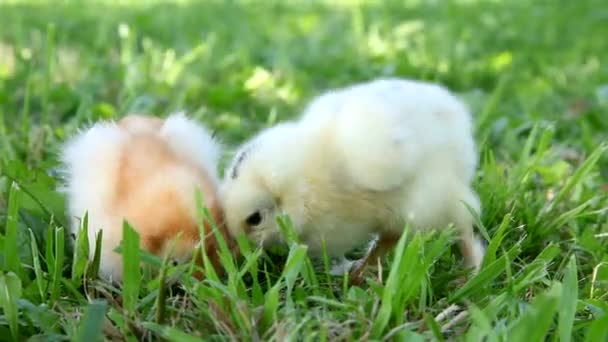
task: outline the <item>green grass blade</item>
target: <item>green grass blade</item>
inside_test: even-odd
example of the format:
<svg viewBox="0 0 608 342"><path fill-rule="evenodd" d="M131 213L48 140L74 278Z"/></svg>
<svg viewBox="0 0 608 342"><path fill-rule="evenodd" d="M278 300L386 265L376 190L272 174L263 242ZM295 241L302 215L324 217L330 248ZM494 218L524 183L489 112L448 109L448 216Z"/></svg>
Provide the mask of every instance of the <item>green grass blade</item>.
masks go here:
<svg viewBox="0 0 608 342"><path fill-rule="evenodd" d="M472 304L468 306L468 311L471 318L473 329L469 329L465 336L467 340L475 333L480 333L484 335L488 335L492 334L492 323L489 315L474 305ZM472 340L476 340L474 337Z"/></svg>
<svg viewBox="0 0 608 342"><path fill-rule="evenodd" d="M290 217L286 215L283 215L276 218L276 221L285 241L289 244L295 244L300 243L298 235L294 228L292 223Z"/></svg>
<svg viewBox="0 0 608 342"><path fill-rule="evenodd" d="M497 229L486 250L486 254L484 258L482 270L486 265L492 264L496 260L497 256L498 249L501 245L502 242L505 237L507 229L510 227L511 220L511 216L512 215L508 214L504 216L502 221L498 229Z"/></svg>
<svg viewBox="0 0 608 342"><path fill-rule="evenodd" d="M605 0L562 1L557 5L547 1L341 1L200 1L45 1L5 0L0 2L0 271L21 282L21 295L3 301L0 310L0 341L144 340L363 341L510 341L515 339L550 341L608 341L608 241L606 220L608 202L608 49ZM359 286L349 285L349 274L339 278L328 273L335 250L324 251L322 259L309 257L302 243L312 237L295 234L288 217L278 217L278 227L286 234L287 247L260 248L244 234L238 241L240 255L225 250L233 242L219 235L201 198L196 199L196 222L204 223L206 237L218 240L217 250L205 250L209 258L175 266L164 257L139 249L138 286L99 279L102 240L123 241L123 226L97 234L102 221L84 218L80 227L68 226L75 207L102 208L89 201L80 202L74 194L105 180L95 177L58 192L81 168L113 169L108 153L119 142L108 138L78 162L70 176L61 166L63 143L95 122L137 113L163 118L180 109L209 130L221 144L216 169L219 180L237 155L231 154L262 129L297 118L314 96L366 80L401 77L438 83L468 103L479 165L472 183L481 201L482 212L473 219L488 248L479 275L471 275L454 254L458 232L410 234L400 250L393 248L376 273ZM150 214L144 192L156 190L154 185L181 186L185 179L163 178L164 170L144 165L148 160L144 154L139 187L128 189L127 204L112 200L107 211L131 219L135 206ZM448 319L432 323L432 316L454 302L469 314L444 333ZM303 204L311 216L326 215L339 226L349 220L327 203L316 202ZM89 309L93 298L106 299L106 314ZM118 190L114 186L89 195L97 201ZM428 205L431 220L438 214L444 197ZM247 155L235 180L247 182ZM397 209L363 199L368 207L390 212ZM349 178L339 172L327 179L348 186ZM123 266L127 245L118 247L117 267ZM201 147L185 152L199 160L207 150ZM273 200L288 206L290 199L277 192ZM225 212L232 222L244 214L233 209ZM326 150L330 163L341 164L340 156ZM309 171L323 179L323 167L316 164ZM556 293L547 292L557 280L563 286ZM360 256L359 249L347 252L348 260ZM200 268L205 274L202 281L191 276ZM294 187L315 194L317 187ZM192 251L175 249L180 258ZM420 99L418 91L412 98L414 108ZM184 134L169 138L178 140L190 138ZM171 210L170 201L157 208ZM390 217L375 217L390 224Z"/></svg>
<svg viewBox="0 0 608 342"><path fill-rule="evenodd" d="M573 189L585 179L593 169L604 154L608 148L608 144L602 144L590 154L588 158L583 163L565 183L555 197L549 204L544 211L546 213L552 212L556 205L560 203L571 193Z"/></svg>
<svg viewBox="0 0 608 342"><path fill-rule="evenodd" d="M2 307L4 317L7 321L10 329L11 335L13 341L19 341L19 325L18 318L19 312L17 304L17 300L21 297L22 288L21 281L15 273L10 272L5 274L0 274L0 307Z"/></svg>
<svg viewBox="0 0 608 342"><path fill-rule="evenodd" d="M540 235L541 234L555 230L555 229L564 225L568 222L576 218L581 215L585 215L587 209L597 201L596 197L589 200L559 215L539 231Z"/></svg>
<svg viewBox="0 0 608 342"><path fill-rule="evenodd" d="M136 311L136 307L139 297L141 279L140 256L140 236L126 220L123 224L122 256L123 266L123 286L122 291L124 308L128 314L135 315Z"/></svg>
<svg viewBox="0 0 608 342"><path fill-rule="evenodd" d="M281 282L277 282L265 295L265 301L263 309L263 314L260 331L265 332L275 321L279 306L279 295L281 287Z"/></svg>
<svg viewBox="0 0 608 342"><path fill-rule="evenodd" d="M85 272L89 255L88 225L88 212L83 216L82 225L77 234L73 254L71 278L73 282L80 281Z"/></svg>
<svg viewBox="0 0 608 342"><path fill-rule="evenodd" d="M534 283L542 281L546 279L548 274L547 269L550 264L559 254L560 250L558 245L551 243L514 279L510 279L509 286L517 293L526 289L533 285Z"/></svg>
<svg viewBox="0 0 608 342"><path fill-rule="evenodd" d="M60 294L62 285L63 269L64 262L65 244L65 232L63 227L59 227L55 229L54 238L54 263L51 281L51 288L50 301L55 302L58 298Z"/></svg>
<svg viewBox="0 0 608 342"><path fill-rule="evenodd" d="M223 235L219 231L218 227L206 205L205 205L203 193L198 188L195 193L196 206L197 210L197 219L200 235L200 241L204 241L213 235L217 242L218 251L214 253L218 253L220 262L226 273L231 274L237 274L237 269L232 254ZM199 253L201 253L203 260L203 264L205 273L205 277L213 281L218 281L219 279L217 272L220 271L214 268L208 256L211 251L206 250L207 243L201 243ZM205 222L207 222L211 228L212 232L205 232Z"/></svg>
<svg viewBox="0 0 608 342"><path fill-rule="evenodd" d="M516 244L504 255L486 267L468 281L450 297L450 302L455 302L466 296L479 291L485 287L502 274L505 270L508 260L512 260L520 253L520 248L518 244Z"/></svg>
<svg viewBox="0 0 608 342"><path fill-rule="evenodd" d="M587 333L585 337L585 342L591 342L604 341L608 340L608 314L604 314L603 316L597 318L593 321L588 329Z"/></svg>
<svg viewBox="0 0 608 342"><path fill-rule="evenodd" d="M392 312L393 299L398 292L398 288L402 285L400 283L401 275L398 270L401 266L401 260L404 253L408 230L406 229L400 238L395 250L395 257L392 264L387 281L382 293L382 302L378 313L373 322L371 335L375 338L379 338L382 334L389 322Z"/></svg>
<svg viewBox="0 0 608 342"><path fill-rule="evenodd" d="M51 221L46 229L45 236L45 250L44 248L45 256L45 260L47 268L47 272L52 276L54 274L55 262L55 256L54 252L55 248L55 234L56 228Z"/></svg>
<svg viewBox="0 0 608 342"><path fill-rule="evenodd" d="M100 266L101 258L101 254L103 239L103 230L99 230L96 235L95 248L93 258L90 263L88 267L89 267L87 272L89 277L94 279L98 277Z"/></svg>
<svg viewBox="0 0 608 342"><path fill-rule="evenodd" d="M97 341L101 335L107 309L107 305L105 301L94 301L88 305L86 309L78 330L78 334L75 341L80 342L90 342Z"/></svg>
<svg viewBox="0 0 608 342"><path fill-rule="evenodd" d="M28 132L31 130L30 113L30 105L31 101L30 97L31 91L31 78L28 77L25 84L24 97L23 106L21 112L21 127L22 132Z"/></svg>
<svg viewBox="0 0 608 342"><path fill-rule="evenodd" d="M63 286L63 290L62 294L66 296L67 297L69 297L76 302L85 303L87 302L87 298L85 296L74 284L69 278L63 278L62 277L61 282ZM81 285L79 283L75 285L77 286Z"/></svg>
<svg viewBox="0 0 608 342"><path fill-rule="evenodd" d="M417 296L423 286L426 287L426 274L430 266L449 244L447 231L443 231L439 238L434 234L424 236L421 234L415 234L413 238L407 245L404 254L401 256L396 255L395 258L399 261L400 265L398 273L400 278L396 284L398 285L394 288L395 294L392 300L392 317L394 322L399 325L403 323L403 316L401 313L406 310L406 304ZM432 243L429 247L424 241L432 236ZM420 253L424 250L424 254Z"/></svg>
<svg viewBox="0 0 608 342"><path fill-rule="evenodd" d="M510 327L507 340L510 341L544 341L559 306L559 300L562 293L562 287L560 283L554 283L550 289L536 297L527 307L524 312Z"/></svg>
<svg viewBox="0 0 608 342"><path fill-rule="evenodd" d="M558 326L558 330L561 342L568 342L571 340L575 317L578 300L578 284L576 258L574 254L573 254L570 259L566 268L563 283L563 288L560 305Z"/></svg>
<svg viewBox="0 0 608 342"><path fill-rule="evenodd" d="M294 245L291 249L282 274L281 278L283 278L289 292L292 288L298 275L304 266L307 249L304 245Z"/></svg>
<svg viewBox="0 0 608 342"><path fill-rule="evenodd" d="M158 293L156 297L156 323L161 325L165 321L166 311L167 287L168 284L166 283L167 269L169 268L171 259L175 249L176 243L179 237L172 239L169 252L164 255L159 272L158 279L159 282Z"/></svg>
<svg viewBox="0 0 608 342"><path fill-rule="evenodd" d="M56 28L54 23L47 24L46 45L46 65L44 86L44 90L43 115L44 122L48 122L50 118L50 105L53 101L49 98L52 91L53 76L55 68L55 43Z"/></svg>
<svg viewBox="0 0 608 342"><path fill-rule="evenodd" d="M35 281L38 289L41 301L44 301L46 298L46 291L44 283L45 278L41 267L39 250L37 246L36 238L33 231L30 228L30 245L32 257L32 262L34 270L35 277Z"/></svg>
<svg viewBox="0 0 608 342"><path fill-rule="evenodd" d="M286 215L277 217L277 223L283 235L286 239L287 243L294 248L298 249L305 246L299 244L299 239L297 234L293 226L291 219ZM306 283L314 287L318 285L318 281L313 271L313 267L311 262L309 258L305 258L300 261L304 263L303 267L304 269L301 273ZM288 281L288 289L291 286ZM300 272L299 269L296 274Z"/></svg>
<svg viewBox="0 0 608 342"><path fill-rule="evenodd" d="M476 131L486 127L488 120L490 120L492 114L495 110L504 95L506 87L509 83L510 79L510 74L506 73L499 79L498 85L494 89L490 97L479 114L475 121Z"/></svg>
<svg viewBox="0 0 608 342"><path fill-rule="evenodd" d="M143 323L144 327L158 334L163 338L169 341L178 342L202 342L206 340L191 335L177 328L168 326L162 326L157 324L151 323Z"/></svg>
<svg viewBox="0 0 608 342"><path fill-rule="evenodd" d="M13 182L10 188L6 222L6 230L4 238L4 249L2 252L4 260L4 266L3 264L4 271L11 271L21 275L21 264L19 259L18 246L18 223L20 191L18 185Z"/></svg>
<svg viewBox="0 0 608 342"><path fill-rule="evenodd" d="M530 164L529 160L532 155L532 149L538 144L537 140L537 136L540 129L538 124L535 124L532 129L524 146L519 157L519 165L523 165L527 169ZM522 176L521 174L518 176Z"/></svg>
<svg viewBox="0 0 608 342"><path fill-rule="evenodd" d="M439 341L440 342L445 341L445 340L437 323L432 315L426 313L425 317L425 321L433 335L435 339L435 341Z"/></svg>

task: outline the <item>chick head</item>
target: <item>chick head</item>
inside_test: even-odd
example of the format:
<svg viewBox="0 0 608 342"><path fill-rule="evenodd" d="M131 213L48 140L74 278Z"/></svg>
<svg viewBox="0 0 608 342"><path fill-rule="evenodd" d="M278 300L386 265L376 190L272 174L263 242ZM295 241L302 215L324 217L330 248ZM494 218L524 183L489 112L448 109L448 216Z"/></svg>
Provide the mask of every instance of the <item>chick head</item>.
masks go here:
<svg viewBox="0 0 608 342"><path fill-rule="evenodd" d="M250 239L263 246L274 245L283 241L281 233L277 223L277 217L283 214L296 215L300 211L292 205L293 188L298 184L297 172L300 160L298 156L301 149L298 131L295 123L282 123L262 132L240 148L226 171L221 189L221 197L226 214L226 222L230 233L234 236L244 233Z"/></svg>

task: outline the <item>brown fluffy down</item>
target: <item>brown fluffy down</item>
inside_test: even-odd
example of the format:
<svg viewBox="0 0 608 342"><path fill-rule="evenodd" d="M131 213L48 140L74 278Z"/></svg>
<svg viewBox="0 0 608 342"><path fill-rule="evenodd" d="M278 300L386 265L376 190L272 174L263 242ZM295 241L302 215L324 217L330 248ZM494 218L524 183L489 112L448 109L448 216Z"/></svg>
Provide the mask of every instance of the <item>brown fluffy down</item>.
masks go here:
<svg viewBox="0 0 608 342"><path fill-rule="evenodd" d="M115 200L112 211L126 220L137 230L141 237L142 248L158 256L168 251L169 240L182 234L175 247L174 254L180 256L191 255L200 239L198 227L194 210L195 206L194 187L190 198L173 180L181 175L175 174L175 166L179 166L178 171L189 175L205 197L206 204L212 217L231 250L234 251L235 244L225 228L223 211L217 197L217 183L206 172L189 161L177 156L158 134L163 124L163 119L137 115L129 115L118 122L119 126L130 133L130 141L124 147L118 172L115 193ZM205 220L203 224L205 235L205 249L216 271L222 273L218 252L218 243L214 235L209 221ZM202 257L198 252L194 261L202 267ZM202 272L196 272L197 279L203 277ZM168 181L158 182L159 177Z"/></svg>

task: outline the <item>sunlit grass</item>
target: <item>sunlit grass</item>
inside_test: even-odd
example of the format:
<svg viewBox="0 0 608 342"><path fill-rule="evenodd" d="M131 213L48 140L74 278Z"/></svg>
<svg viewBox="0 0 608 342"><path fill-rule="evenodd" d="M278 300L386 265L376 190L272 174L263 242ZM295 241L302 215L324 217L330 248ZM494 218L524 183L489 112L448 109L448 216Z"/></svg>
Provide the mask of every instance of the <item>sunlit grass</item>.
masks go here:
<svg viewBox="0 0 608 342"><path fill-rule="evenodd" d="M146 1L63 2L3 1L0 7L0 276L0 340L91 340L103 336L120 340L293 340L417 340L516 341L520 340L601 341L608 337L608 133L608 25L608 8L599 0L548 3L521 1L294 2L246 1L242 2ZM265 127L297 115L306 101L323 90L380 76L397 76L437 81L450 87L470 105L475 115L475 134L480 154L480 167L475 184L484 205L478 228L487 237L488 251L482 271L475 277L465 276L452 232L405 235L377 273L369 271L366 283L359 287L327 274L327 262L307 259L306 247L293 240L287 250L264 253L242 240L238 242L244 255L237 261L223 248L222 260L228 272L224 278L211 273L201 282L191 277L193 265L176 266L138 250L139 238L126 224L122 250L129 272L122 287L96 279L100 255L87 262L88 240L74 240L67 231L64 199L58 191L57 152L66 138L89 123L138 111L161 116L182 108L212 129L228 148L222 159L229 160L235 146ZM436 316L453 305L460 307L447 320Z"/></svg>

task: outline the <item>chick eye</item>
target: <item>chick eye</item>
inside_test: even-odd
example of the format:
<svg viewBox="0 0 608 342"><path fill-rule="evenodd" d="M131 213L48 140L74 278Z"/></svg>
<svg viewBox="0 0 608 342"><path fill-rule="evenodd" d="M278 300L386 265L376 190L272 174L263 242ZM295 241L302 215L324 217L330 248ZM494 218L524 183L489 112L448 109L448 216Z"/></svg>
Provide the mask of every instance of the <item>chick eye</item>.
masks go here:
<svg viewBox="0 0 608 342"><path fill-rule="evenodd" d="M247 217L246 221L247 225L252 226L256 226L260 224L262 220L262 217L259 211L257 212L256 212Z"/></svg>

